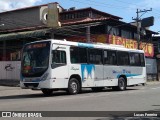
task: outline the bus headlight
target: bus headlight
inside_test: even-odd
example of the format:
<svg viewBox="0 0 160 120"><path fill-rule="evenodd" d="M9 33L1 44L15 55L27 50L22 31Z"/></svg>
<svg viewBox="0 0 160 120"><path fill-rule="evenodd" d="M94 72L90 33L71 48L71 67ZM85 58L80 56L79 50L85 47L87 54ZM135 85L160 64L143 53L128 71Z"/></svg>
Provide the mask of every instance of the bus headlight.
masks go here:
<svg viewBox="0 0 160 120"><path fill-rule="evenodd" d="M41 81L42 81L46 80L49 74L50 73L46 73L42 76Z"/></svg>

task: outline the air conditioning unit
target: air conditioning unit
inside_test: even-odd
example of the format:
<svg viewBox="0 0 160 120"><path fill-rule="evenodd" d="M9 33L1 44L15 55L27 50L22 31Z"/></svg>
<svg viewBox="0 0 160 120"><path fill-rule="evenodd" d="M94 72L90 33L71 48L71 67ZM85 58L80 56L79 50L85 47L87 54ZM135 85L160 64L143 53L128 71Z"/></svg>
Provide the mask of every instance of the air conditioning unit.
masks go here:
<svg viewBox="0 0 160 120"><path fill-rule="evenodd" d="M61 26L60 22L59 21L59 12L63 11L62 10L62 8L56 3L50 3L46 6L42 6L40 9L40 22L41 20L43 24L47 25L47 27L49 27L56 28Z"/></svg>
<svg viewBox="0 0 160 120"><path fill-rule="evenodd" d="M40 9L40 22L41 20L43 24L47 24L47 18L48 10L48 6L42 6Z"/></svg>

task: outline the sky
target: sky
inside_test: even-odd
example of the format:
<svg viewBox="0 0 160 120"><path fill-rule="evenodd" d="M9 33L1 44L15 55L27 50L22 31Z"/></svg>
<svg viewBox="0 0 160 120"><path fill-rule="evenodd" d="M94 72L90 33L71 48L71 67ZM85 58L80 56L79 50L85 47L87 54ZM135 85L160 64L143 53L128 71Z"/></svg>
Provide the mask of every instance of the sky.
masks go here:
<svg viewBox="0 0 160 120"><path fill-rule="evenodd" d="M156 32L160 31L160 0L102 0L104 1L96 0L0 0L0 12L7 11L20 8L38 5L45 4L53 2L58 2L64 9L68 9L72 7L74 7L77 9L89 7L91 7L104 12L118 16L124 19L121 20L128 23L135 21L131 18L136 18L136 13L137 9L142 10L147 9L145 10L150 10L148 9L152 8L152 11L148 11L146 14L140 13L141 19L152 16L154 17L154 25L149 29Z"/></svg>

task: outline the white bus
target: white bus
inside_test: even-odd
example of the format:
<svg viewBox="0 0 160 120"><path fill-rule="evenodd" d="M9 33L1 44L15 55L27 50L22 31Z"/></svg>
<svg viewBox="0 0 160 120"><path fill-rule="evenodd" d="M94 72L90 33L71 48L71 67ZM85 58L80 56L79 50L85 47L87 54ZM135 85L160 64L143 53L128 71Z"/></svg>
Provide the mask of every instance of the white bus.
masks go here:
<svg viewBox="0 0 160 120"><path fill-rule="evenodd" d="M106 44L101 44L73 42L68 41L64 40L57 40L49 39L51 40L38 41L30 43L25 45L23 49L21 67L21 79L20 84L21 88L40 89L44 94L49 95L55 90L67 90L71 94L76 94L80 92L82 88L92 88L93 91L99 91L108 86L115 90L125 90L127 86L139 84L145 84L146 80L146 72L144 52L143 50L137 50L124 48L123 46Z"/></svg>

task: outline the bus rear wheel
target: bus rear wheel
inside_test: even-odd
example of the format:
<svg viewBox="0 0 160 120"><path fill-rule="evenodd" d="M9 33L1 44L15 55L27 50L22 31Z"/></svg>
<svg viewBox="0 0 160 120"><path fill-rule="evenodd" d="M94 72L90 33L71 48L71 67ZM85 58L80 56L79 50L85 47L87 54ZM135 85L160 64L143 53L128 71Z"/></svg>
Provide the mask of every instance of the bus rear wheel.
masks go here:
<svg viewBox="0 0 160 120"><path fill-rule="evenodd" d="M118 80L118 86L113 86L112 89L115 90L123 91L126 90L126 86L127 86L125 79L122 77L121 76Z"/></svg>
<svg viewBox="0 0 160 120"><path fill-rule="evenodd" d="M122 77L121 76L118 80L118 90L122 91L126 90L126 82L124 78Z"/></svg>
<svg viewBox="0 0 160 120"><path fill-rule="evenodd" d="M73 95L79 93L80 89L80 85L79 81L75 78L71 78L69 81L68 86L68 90L67 90L69 94Z"/></svg>
<svg viewBox="0 0 160 120"><path fill-rule="evenodd" d="M41 90L44 95L48 95L47 96L52 94L53 92L53 90L51 89L41 89Z"/></svg>

